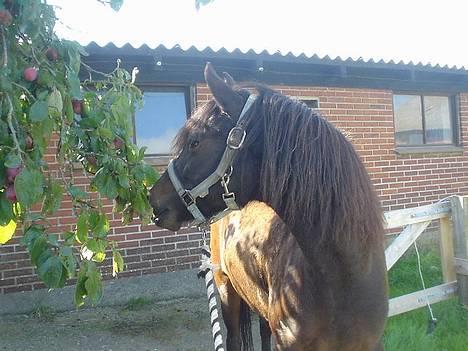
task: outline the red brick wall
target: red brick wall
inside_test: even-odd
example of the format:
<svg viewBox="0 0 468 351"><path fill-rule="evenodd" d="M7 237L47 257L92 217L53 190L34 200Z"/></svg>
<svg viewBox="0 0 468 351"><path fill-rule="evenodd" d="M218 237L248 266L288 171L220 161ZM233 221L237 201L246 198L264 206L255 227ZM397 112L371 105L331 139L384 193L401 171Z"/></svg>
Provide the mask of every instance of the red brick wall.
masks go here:
<svg viewBox="0 0 468 351"><path fill-rule="evenodd" d="M456 194L468 194L468 94L460 94L460 121L463 151L455 153L435 153L399 155L395 152L392 95L392 91L363 89L338 88L298 87L277 86L273 87L286 95L297 97L313 97L319 99L319 108L324 116L345 133L350 139L363 160L374 183L385 211L410 207L432 203L449 195ZM206 86L199 86L198 91L199 101L206 101L209 97L209 92Z"/></svg>
<svg viewBox="0 0 468 351"><path fill-rule="evenodd" d="M177 233L172 232L159 228L154 225L141 225L140 221L135 221L129 225L124 226L119 215L112 212L112 201L102 200L109 218L111 227L108 238L117 241L125 262L125 271L119 274L120 277L166 272L199 267L199 250L201 234L192 229L183 228ZM19 229L13 239L9 241L7 245L0 245L0 293L27 291L44 288L44 284L40 282L30 262L25 248L20 243L21 230ZM66 231L74 231L76 220L72 212L72 201L65 195L61 206L54 217L47 218L52 227L48 232L52 234L60 234ZM46 158L53 175L57 176L57 165L55 157L55 149L57 145L57 140L53 140L48 149ZM76 185L82 186L86 191L90 181L78 166L74 174L74 181ZM111 279L112 262L110 256L102 264L105 279Z"/></svg>
<svg viewBox="0 0 468 351"><path fill-rule="evenodd" d="M363 160L375 185L385 210L390 210L421 205L434 202L452 194L468 194L468 122L468 94L460 94L460 121L462 141L464 148L463 152L443 154L417 154L399 155L395 153L392 102L392 91L380 90L276 86L276 88L287 95L299 97L314 97L319 99L320 109L326 117L349 136ZM200 244L201 234L189 229L183 229L177 234L158 228L153 225L143 226L136 222L128 226L122 226L119 217L112 214L110 238L118 241L126 262L126 271L120 276L131 276L193 268L199 265L198 248ZM19 238L15 237L8 245L0 246L0 292L4 293L42 288L42 284L38 281L24 248L19 245ZM51 232L61 232L73 229L74 218L71 211L71 201L63 202L63 208L59 210L58 217L51 218L51 223L57 226ZM209 99L209 91L203 84L197 87L197 103L201 104ZM81 171L77 171L75 177L79 183L86 187L88 181ZM110 261L106 260L104 265L105 277L110 278ZM112 204L107 202L107 207L111 214ZM55 162L55 158L50 155L49 162ZM53 154L55 145L51 145L50 152Z"/></svg>

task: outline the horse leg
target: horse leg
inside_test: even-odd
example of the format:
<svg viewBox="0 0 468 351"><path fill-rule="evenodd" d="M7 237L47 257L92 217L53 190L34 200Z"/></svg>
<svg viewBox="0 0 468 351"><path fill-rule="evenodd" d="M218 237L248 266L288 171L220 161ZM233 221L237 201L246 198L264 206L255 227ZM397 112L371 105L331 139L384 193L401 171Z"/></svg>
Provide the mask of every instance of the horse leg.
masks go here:
<svg viewBox="0 0 468 351"><path fill-rule="evenodd" d="M271 331L270 327L268 323L264 318L260 316L259 319L260 332L261 340L262 351L271 351Z"/></svg>
<svg viewBox="0 0 468 351"><path fill-rule="evenodd" d="M241 299L228 279L224 284L218 287L221 304L222 313L227 332L226 341L226 351L241 351L240 322L240 309Z"/></svg>

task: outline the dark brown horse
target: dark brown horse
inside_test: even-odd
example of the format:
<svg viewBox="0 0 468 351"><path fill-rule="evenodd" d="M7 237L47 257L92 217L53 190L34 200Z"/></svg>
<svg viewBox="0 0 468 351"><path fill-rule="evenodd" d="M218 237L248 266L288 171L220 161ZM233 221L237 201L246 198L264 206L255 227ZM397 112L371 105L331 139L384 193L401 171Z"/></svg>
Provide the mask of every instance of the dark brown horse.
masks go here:
<svg viewBox="0 0 468 351"><path fill-rule="evenodd" d="M387 315L387 286L383 239L382 215L378 200L366 171L350 142L334 127L314 111L301 104L261 85L237 86L229 79L223 80L208 63L205 72L205 78L214 98L191 117L179 133L175 144L177 157L152 190L150 199L158 225L173 230L178 230L183 223L195 219L199 221L213 216L232 204L232 198L243 209L231 224L232 217L225 220L218 234L224 242L224 256L232 245L237 256L226 270L227 294L231 296L239 295L268 322L277 350L364 351L382 350L381 339ZM240 350L239 319L225 317L228 333L227 350ZM256 281L257 287L251 288L259 296L252 296L246 287ZM241 308L234 300L233 306L223 306L223 310L236 308ZM255 202L246 206L252 200L260 200L270 207ZM264 341L269 331L263 326ZM237 276L231 276L241 262Z"/></svg>

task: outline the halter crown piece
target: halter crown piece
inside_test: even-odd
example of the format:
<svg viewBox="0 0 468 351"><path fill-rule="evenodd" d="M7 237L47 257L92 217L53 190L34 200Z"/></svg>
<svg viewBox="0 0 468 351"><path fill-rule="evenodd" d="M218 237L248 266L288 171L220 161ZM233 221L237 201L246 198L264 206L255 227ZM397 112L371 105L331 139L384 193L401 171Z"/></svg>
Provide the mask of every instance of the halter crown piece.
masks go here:
<svg viewBox="0 0 468 351"><path fill-rule="evenodd" d="M244 105L235 127L230 130L226 142L226 147L219 163L215 171L191 190L185 189L175 172L174 160L171 160L168 166L168 174L172 183L180 198L194 218L193 224L197 225L214 222L225 216L230 212L239 208L235 200L235 194L229 191L228 186L233 169L232 164L237 151L242 147L246 136L246 126L247 120L244 118L256 99L255 95L251 94ZM222 196L227 208L207 219L198 207L196 203L197 198L202 198L208 195L209 188L218 182L220 182L224 190Z"/></svg>

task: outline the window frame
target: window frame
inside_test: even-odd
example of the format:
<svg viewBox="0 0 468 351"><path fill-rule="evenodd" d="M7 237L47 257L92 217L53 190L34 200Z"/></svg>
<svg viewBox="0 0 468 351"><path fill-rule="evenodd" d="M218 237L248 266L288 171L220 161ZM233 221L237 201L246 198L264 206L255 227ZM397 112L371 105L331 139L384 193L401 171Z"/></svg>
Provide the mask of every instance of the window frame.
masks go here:
<svg viewBox="0 0 468 351"><path fill-rule="evenodd" d="M300 96L292 95L294 96L289 96L291 99L296 100L302 102L308 106L310 108L315 109L319 109L320 107L320 100L318 97L314 96ZM307 103L307 101L316 101L317 106L315 107L310 107Z"/></svg>
<svg viewBox="0 0 468 351"><path fill-rule="evenodd" d="M195 96L196 90L193 84L139 84L137 88L141 89L143 96L145 92L180 92L184 93L185 101L185 105L187 113L186 119L189 119L195 108ZM145 162L157 166L167 166L170 161L174 156L169 153L163 153L159 154L145 154ZM132 118L133 132L133 141L137 146L136 119L136 111Z"/></svg>
<svg viewBox="0 0 468 351"><path fill-rule="evenodd" d="M392 105L394 134L394 141L396 150L405 153L405 151L414 152L449 151L459 151L460 144L459 103L459 94L439 92L431 92L399 91L392 91ZM422 136L423 144L412 144L406 145L397 143L396 133L397 133L395 121L395 115L394 96L397 95L407 95L418 96L420 99L422 119ZM449 116L452 133L452 142L443 144L434 144L426 143L426 122L424 106L424 96L444 97L448 97L449 107Z"/></svg>

